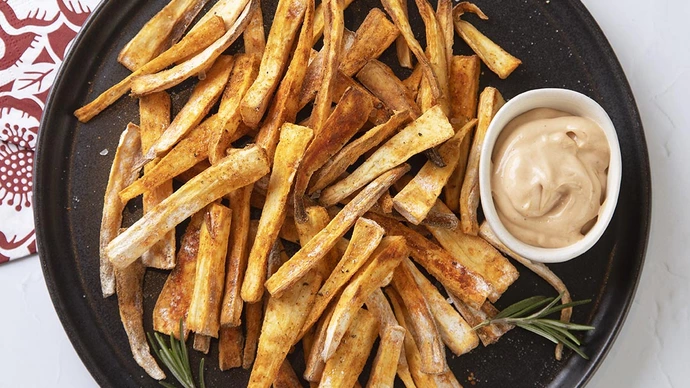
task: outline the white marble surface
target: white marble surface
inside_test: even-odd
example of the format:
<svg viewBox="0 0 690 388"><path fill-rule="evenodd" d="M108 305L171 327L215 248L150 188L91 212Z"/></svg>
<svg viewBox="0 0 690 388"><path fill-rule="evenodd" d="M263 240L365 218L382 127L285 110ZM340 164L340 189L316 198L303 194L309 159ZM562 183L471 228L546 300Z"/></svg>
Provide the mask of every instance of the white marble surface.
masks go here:
<svg viewBox="0 0 690 388"><path fill-rule="evenodd" d="M653 387L657 388L686 387L690 385L690 320L688 313L690 294L690 206L686 200L690 187L690 108L687 103L690 84L690 1L684 0L583 0L607 35L624 68L637 100L644 124L650 155L653 180L653 213L651 237L646 262L638 291L628 318L616 343L589 386L606 388L629 387ZM61 326L49 298L38 259L33 257L6 264L0 270L0 304L3 314L0 320L0 387L90 387L96 384L74 351Z"/></svg>

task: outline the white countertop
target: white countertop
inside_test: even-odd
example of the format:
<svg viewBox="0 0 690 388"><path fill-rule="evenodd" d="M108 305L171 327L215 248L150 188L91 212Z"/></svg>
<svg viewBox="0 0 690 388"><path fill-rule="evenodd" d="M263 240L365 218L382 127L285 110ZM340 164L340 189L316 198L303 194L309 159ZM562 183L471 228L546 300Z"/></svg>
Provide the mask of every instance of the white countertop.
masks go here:
<svg viewBox="0 0 690 388"><path fill-rule="evenodd" d="M583 0L607 35L619 58L634 92L644 124L651 162L653 182L652 228L647 257L636 298L622 331L605 361L590 383L589 387L647 387L664 388L690 386L690 318L688 314L690 295L690 207L686 199L690 190L690 108L688 103L690 84L690 0ZM76 354L60 324L49 297L37 256L5 264L0 270L0 297L3 315L0 319L0 387L90 387L96 384Z"/></svg>

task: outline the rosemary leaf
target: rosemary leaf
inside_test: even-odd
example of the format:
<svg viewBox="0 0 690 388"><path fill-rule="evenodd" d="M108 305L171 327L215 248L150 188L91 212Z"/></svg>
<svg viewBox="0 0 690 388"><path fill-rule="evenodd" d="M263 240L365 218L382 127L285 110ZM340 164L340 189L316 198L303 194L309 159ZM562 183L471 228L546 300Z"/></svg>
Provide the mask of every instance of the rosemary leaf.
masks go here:
<svg viewBox="0 0 690 388"><path fill-rule="evenodd" d="M515 303L512 305L504 309L498 314L493 318L494 320L511 317L520 316L527 313L532 311L542 306L550 301L552 299L542 296L535 296Z"/></svg>

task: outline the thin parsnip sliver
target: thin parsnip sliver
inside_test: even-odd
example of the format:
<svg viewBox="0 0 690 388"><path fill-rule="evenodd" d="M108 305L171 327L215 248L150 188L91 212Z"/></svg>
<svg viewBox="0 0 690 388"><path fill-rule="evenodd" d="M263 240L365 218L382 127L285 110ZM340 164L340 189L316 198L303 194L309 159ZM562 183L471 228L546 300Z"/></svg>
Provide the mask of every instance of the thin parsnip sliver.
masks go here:
<svg viewBox="0 0 690 388"><path fill-rule="evenodd" d="M489 302L487 301L478 309L469 306L454 295L448 291L449 296L458 310L470 326L474 327L498 314L499 311ZM513 328L513 325L503 324L490 324L477 329L476 333L484 346L490 345L498 341L501 336Z"/></svg>
<svg viewBox="0 0 690 388"><path fill-rule="evenodd" d="M385 123L377 126L367 131L364 135L345 146L336 154L326 162L326 164L314 174L311 181L313 183L309 189L309 194L321 190L334 182L352 165L364 154L392 136L400 127L410 121L409 113L406 110L395 114Z"/></svg>
<svg viewBox="0 0 690 388"><path fill-rule="evenodd" d="M444 33L432 7L427 0L415 0L415 2L425 25L427 49L426 50L430 65L439 89L439 93L435 93L433 82L435 81L427 75L422 81L423 84L428 85L429 95L425 102L419 104L423 111L435 105L440 105L446 115L448 115L450 108L448 97L448 53Z"/></svg>
<svg viewBox="0 0 690 388"><path fill-rule="evenodd" d="M327 330L333 314L335 305L331 305L320 317L313 331L306 331L303 340L304 345L308 340L309 334L313 334L310 349L306 349L309 346L305 346L305 370L303 375L304 379L312 383L318 383L321 379L325 365L325 362L322 356L323 350L326 343ZM304 327L306 327L306 321Z"/></svg>
<svg viewBox="0 0 690 388"><path fill-rule="evenodd" d="M446 60L448 65L449 75L450 73L450 69L453 53L454 38L453 11L453 5L452 0L439 0L437 4L436 16L440 30L444 38L446 54ZM449 87L453 85L450 83Z"/></svg>
<svg viewBox="0 0 690 388"><path fill-rule="evenodd" d="M314 46L318 41L322 37L324 28L324 16L323 3L320 3L315 9L313 33L310 46ZM347 9L354 0L342 0L342 6L343 10Z"/></svg>
<svg viewBox="0 0 690 388"><path fill-rule="evenodd" d="M153 74L141 75L133 78L131 84L131 90L134 95L142 95L168 89L201 72L209 69L216 60L239 36L248 22L250 14L256 6L256 0L241 0L233 5L243 9L241 13L231 26L227 29L225 33L202 51L182 63L177 65L170 69Z"/></svg>
<svg viewBox="0 0 690 388"><path fill-rule="evenodd" d="M220 314L226 266L226 256L231 225L231 210L223 205L212 203L206 209L200 231L199 243L194 290L186 321L187 328L197 334L217 338L220 326Z"/></svg>
<svg viewBox="0 0 690 388"><path fill-rule="evenodd" d="M408 268L429 306L433 315L440 334L443 341L454 354L459 356L468 352L478 346L479 342L479 338L468 324L440 293L436 287L425 277L409 259L405 259L401 265L405 265Z"/></svg>
<svg viewBox="0 0 690 388"><path fill-rule="evenodd" d="M95 99L86 105L76 110L74 113L78 120L85 123L116 101L130 90L132 79L140 75L148 74L157 72L176 62L205 48L223 35L225 31L222 18L218 17L212 17L199 26L197 31L189 33L179 42L128 76L118 83L102 93Z"/></svg>
<svg viewBox="0 0 690 388"><path fill-rule="evenodd" d="M319 387L350 387L354 385L363 369L372 348L378 332L378 323L371 313L366 310L359 308L353 319L352 324L344 336L341 344L338 348L335 353L326 363Z"/></svg>
<svg viewBox="0 0 690 388"><path fill-rule="evenodd" d="M170 96L165 92L159 92L140 98L140 129L142 152L144 154L170 124L170 115L171 103ZM148 251L142 255L142 262L144 266L162 269L172 269L175 265L175 255L176 243L175 234L171 231ZM144 193L143 198L143 212L145 213L173 193L172 180L167 180L157 187ZM148 163L144 169L144 173L150 172L159 161L155 160Z"/></svg>
<svg viewBox="0 0 690 388"><path fill-rule="evenodd" d="M500 93L497 89L488 86L480 95L478 110L478 122L468 159L465 176L461 190L459 205L462 230L465 234L477 235L479 227L477 217L477 211L480 199L479 192L479 161L481 154L481 150L487 130L494 116L503 105L505 101Z"/></svg>
<svg viewBox="0 0 690 388"><path fill-rule="evenodd" d="M217 114L218 119L213 122L213 126L210 130L209 148L208 155L211 164L215 164L225 156L227 149L231 146L231 142L237 140L239 131L241 131L242 118L239 109L242 98L256 77L258 70L258 60L255 56L246 54L239 54L234 57L234 62L228 84L223 94Z"/></svg>
<svg viewBox="0 0 690 388"><path fill-rule="evenodd" d="M415 119L420 116L422 112L416 103L407 92L408 91L403 83L393 72L387 65L377 60L371 60L358 72L356 78L370 91L378 98L390 109L394 111L409 111L411 116Z"/></svg>
<svg viewBox="0 0 690 388"><path fill-rule="evenodd" d="M325 361L331 358L340 344L356 313L362 306L373 291L387 284L386 280L400 263L410 252L405 242L405 238L400 236L385 237L374 252L368 263L358 271L343 291L336 305L326 333L326 339L322 356Z"/></svg>
<svg viewBox="0 0 690 388"><path fill-rule="evenodd" d="M215 200L238 188L254 182L269 172L269 167L265 152L260 148L253 145L244 149L233 150L226 158L215 166L209 168L188 182L145 215L124 232L109 243L105 251L107 257L116 267L125 267L135 260L177 225L185 219Z"/></svg>
<svg viewBox="0 0 690 388"><path fill-rule="evenodd" d="M230 193L229 197L232 216L230 238L230 246L227 257L225 286L220 317L221 326L239 326L241 322L241 315L243 308L243 301L241 297L241 289L246 269L250 244L254 241L258 227L258 221L253 223L250 220L250 201L253 185L248 185Z"/></svg>
<svg viewBox="0 0 690 388"><path fill-rule="evenodd" d="M229 76L232 69L233 58L230 56L220 56L209 71L205 79L201 80L195 87L189 99L170 125L154 144L150 148L147 152L146 157L151 160L160 155L168 151L177 143L192 129L198 126L210 110L220 97L228 81Z"/></svg>
<svg viewBox="0 0 690 388"><path fill-rule="evenodd" d="M295 175L302 162L307 147L313 136L313 131L309 128L287 123L282 127L270 178L266 200L262 213L256 238L249 255L247 269L244 277L241 294L244 301L252 303L257 302L263 294L264 283L266 279L266 272L268 256L270 250L278 236L286 211L286 205Z"/></svg>
<svg viewBox="0 0 690 388"><path fill-rule="evenodd" d="M127 202L120 201L118 193L134 181L138 173L133 167L136 159L141 155L141 143L139 129L135 124L129 123L121 135L110 171L107 186L105 191L101 224L99 248L100 258L100 275L101 289L103 297L108 297L115 293L115 277L112 263L108 260L107 247L118 235L122 222L122 213ZM133 261L146 251L142 251Z"/></svg>
<svg viewBox="0 0 690 388"><path fill-rule="evenodd" d="M145 24L139 32L123 47L118 56L118 61L130 70L135 71L178 41L192 21L208 0L172 0L167 5Z"/></svg>
<svg viewBox="0 0 690 388"><path fill-rule="evenodd" d="M369 212L366 217L373 219L386 230L387 235L400 235L405 237L411 249L411 257L443 285L471 305L478 308L482 305L491 291L491 287L481 276L456 262L452 255L420 234L394 220Z"/></svg>
<svg viewBox="0 0 690 388"><path fill-rule="evenodd" d="M412 57L412 53L404 37L401 33L396 39L396 55L399 63L401 67L412 69L413 67ZM407 1L400 1L400 5L402 9L403 14L406 19L408 16Z"/></svg>
<svg viewBox="0 0 690 388"><path fill-rule="evenodd" d="M308 2L304 17L304 21L299 35L299 39L293 54L292 59L284 77L279 86L265 120L260 128L256 137L256 143L265 150L272 162L279 137L279 130L284 122L294 122L299 109L297 103L300 91L307 71L311 49L311 35L313 26L314 6L313 2Z"/></svg>
<svg viewBox="0 0 690 388"><path fill-rule="evenodd" d="M384 191L409 170L409 165L402 165L383 174L368 185L342 209L325 228L306 244L266 282L266 288L272 294L279 294L291 285L295 283L311 269L317 265L331 249L335 246L337 242L350 228L377 200Z"/></svg>
<svg viewBox="0 0 690 388"><path fill-rule="evenodd" d="M241 367L242 363L242 353L244 345L244 336L242 327L238 326L234 327L221 327L220 332L218 345L219 353L218 357L219 361L219 369L223 371L235 368Z"/></svg>
<svg viewBox="0 0 690 388"><path fill-rule="evenodd" d="M454 10L455 28L458 34L482 60L488 67L502 79L506 79L522 62L483 34L478 29L468 22L461 20L460 17L466 9L467 1L457 5ZM487 17L479 10L474 5L475 11L480 17L485 18Z"/></svg>
<svg viewBox="0 0 690 388"><path fill-rule="evenodd" d="M391 284L401 297L406 309L409 313L410 319L408 323L408 329L419 348L422 362L421 367L422 372L432 374L442 374L447 368L445 356L445 349L434 318L428 303L420 289L417 285L410 269L407 265L399 265L395 271Z"/></svg>
<svg viewBox="0 0 690 388"><path fill-rule="evenodd" d="M271 96L277 87L288 63L288 59L306 10L308 6L306 0L279 0L275 13L260 66L259 75L247 92L241 103L241 113L244 123L250 127L256 128L264 114L271 100Z"/></svg>
<svg viewBox="0 0 690 388"><path fill-rule="evenodd" d="M394 325L384 327L377 353L372 366L372 372L367 383L367 388L379 388L392 387L394 383L398 363L401 352L403 348L406 330L402 326Z"/></svg>
<svg viewBox="0 0 690 388"><path fill-rule="evenodd" d="M309 181L314 173L320 168L353 137L366 122L373 107L366 95L360 90L351 88L343 96L333 112L328 118L320 130L314 130L314 139L305 152L304 160L299 169L295 180L294 197L295 221L300 222L305 222L304 197Z"/></svg>
<svg viewBox="0 0 690 388"><path fill-rule="evenodd" d="M455 133L440 107L436 106L426 112L395 135L380 147L348 177L323 190L319 201L325 206L332 206L353 193L384 172L407 161L412 156L437 145L451 138Z"/></svg>
<svg viewBox="0 0 690 388"><path fill-rule="evenodd" d="M165 374L158 365L155 359L151 354L144 329L143 322L143 284L145 268L138 260L129 267L115 271L116 284L116 288L118 299L118 304L121 320L128 338L133 357L137 363L146 371L148 375L157 380L165 379Z"/></svg>
<svg viewBox="0 0 690 388"><path fill-rule="evenodd" d="M261 58L265 49L266 43L266 39L264 29L263 15L260 3L250 17L250 19L243 33L244 48L245 48L244 52L247 54L253 55Z"/></svg>
<svg viewBox="0 0 690 388"><path fill-rule="evenodd" d="M459 162L461 143L476 123L475 119L466 125L449 140L439 147L439 153L446 163L446 167L439 167L428 160L417 174L393 199L394 208L412 224L418 225L425 219L440 195L443 188Z"/></svg>
<svg viewBox="0 0 690 388"><path fill-rule="evenodd" d="M373 8L369 13L355 33L354 41L351 47L345 54L342 59L339 69L342 73L348 76L352 76L358 72L369 60L378 58L393 42L399 34L399 31L395 25L388 20L383 11L377 8Z"/></svg>
<svg viewBox="0 0 690 388"><path fill-rule="evenodd" d="M207 159L209 146L208 143L210 132L214 125L213 122L217 120L217 116L213 115L200 124L199 126L191 130L189 134L174 147L152 167L147 170L143 176L135 181L124 189L118 194L124 203L141 194L155 189L171 179L176 177L192 168L199 163Z"/></svg>
<svg viewBox="0 0 690 388"><path fill-rule="evenodd" d="M446 249L458 262L482 276L492 288L492 293L488 296L492 303L496 301L519 276L519 272L510 262L507 258L481 237L463 234L460 229L451 230L430 226L426 227L442 247ZM434 205L439 212L450 215L454 214L440 201Z"/></svg>
<svg viewBox="0 0 690 388"><path fill-rule="evenodd" d="M203 212L199 212L192 217L181 240L181 246L177 255L176 266L169 275L159 295L153 310L153 329L161 333L178 337L180 332L180 322L185 320L193 292L196 273L196 266L199 241L200 228L203 218ZM184 332L186 337L187 330L185 328Z"/></svg>
<svg viewBox="0 0 690 388"><path fill-rule="evenodd" d="M286 290L281 297L269 296L258 346L257 354L249 381L249 387L266 388L270 387L278 373L281 365L300 331L306 317L306 312L311 306L317 291L321 283L321 278L317 273L312 271L298 283Z"/></svg>

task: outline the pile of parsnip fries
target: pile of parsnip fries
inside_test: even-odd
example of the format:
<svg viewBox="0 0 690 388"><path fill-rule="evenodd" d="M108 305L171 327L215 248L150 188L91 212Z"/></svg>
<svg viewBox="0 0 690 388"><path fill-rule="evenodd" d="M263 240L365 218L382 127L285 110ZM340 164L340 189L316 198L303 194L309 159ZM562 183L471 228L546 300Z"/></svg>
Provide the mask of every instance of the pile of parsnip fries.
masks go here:
<svg viewBox="0 0 690 388"><path fill-rule="evenodd" d="M267 36L258 0L220 0L193 24L207 0L171 0L123 49L118 59L132 74L74 113L84 123L129 92L140 100L139 125L130 123L122 134L112 166L105 196L100 240L101 281L104 298L117 292L121 315L135 360L156 380L166 377L149 351L142 323L142 284L145 267L171 270L153 311L153 330L167 334L194 333L194 348L208 353L211 338L218 338L220 369L251 368L250 387L293 387L301 385L286 356L301 340L307 366L301 376L316 387L355 387L376 339L380 338L367 387L390 387L397 375L407 387L460 387L446 361L446 345L455 356L496 341L512 327L490 325L475 331L471 327L496 314L493 304L520 275L488 228L478 225L478 164L483 136L494 114L505 101L495 88L478 89L482 63L504 79L521 63L460 17L465 11L487 18L474 4L439 0L435 10L427 0L381 0L383 9L373 8L354 33L345 27L343 11L353 0L324 0L317 8L312 0L279 0ZM194 76L199 78L186 104L171 121L169 89ZM143 216L131 226L121 230L124 205L143 194ZM415 70L402 80L378 57L394 43L400 65ZM416 40L407 17L407 6L417 6L425 25L426 49ZM456 33L477 55L459 56L452 54ZM407 160L423 152L429 160L413 174ZM245 53L226 55L227 48L242 36ZM175 229L190 218L177 251ZM283 247L285 240L301 248L290 258ZM546 277L551 272L518 257ZM250 219L251 208L262 209L259 220ZM297 123L298 112L311 111L307 120ZM239 149L232 145L242 138L249 145ZM184 183L173 191L173 179ZM323 48L313 50L323 36Z"/></svg>

